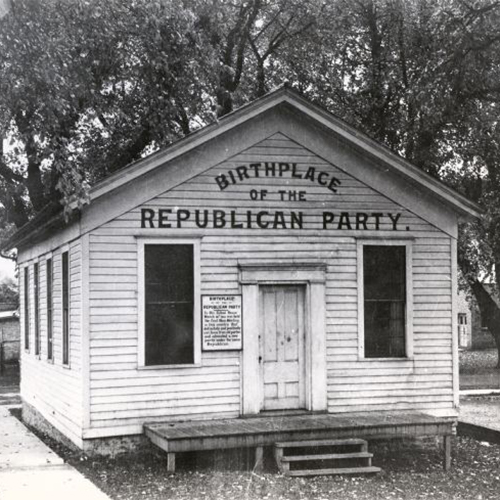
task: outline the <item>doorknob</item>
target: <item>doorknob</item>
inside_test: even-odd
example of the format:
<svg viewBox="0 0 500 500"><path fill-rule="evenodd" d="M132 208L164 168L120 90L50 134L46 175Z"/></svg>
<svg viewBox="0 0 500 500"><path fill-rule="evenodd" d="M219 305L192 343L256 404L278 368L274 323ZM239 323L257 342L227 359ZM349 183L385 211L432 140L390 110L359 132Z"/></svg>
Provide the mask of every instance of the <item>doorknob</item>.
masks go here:
<svg viewBox="0 0 500 500"><path fill-rule="evenodd" d="M262 361L262 356L259 356L258 360L260 364Z"/></svg>

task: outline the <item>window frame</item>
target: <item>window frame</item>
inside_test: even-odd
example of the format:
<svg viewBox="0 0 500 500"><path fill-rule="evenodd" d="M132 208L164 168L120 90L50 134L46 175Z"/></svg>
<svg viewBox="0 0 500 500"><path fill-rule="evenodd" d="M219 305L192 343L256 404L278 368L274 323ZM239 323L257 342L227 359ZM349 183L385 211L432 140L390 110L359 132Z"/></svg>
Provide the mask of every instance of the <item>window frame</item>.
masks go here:
<svg viewBox="0 0 500 500"><path fill-rule="evenodd" d="M30 289L30 279L29 264L23 267L23 307L24 333L24 348L25 352L30 352Z"/></svg>
<svg viewBox="0 0 500 500"><path fill-rule="evenodd" d="M54 336L53 338L54 329L53 331L54 321L54 261L52 255L45 258L45 274L46 296L46 317L47 339L47 361L54 362L53 349L54 345L53 344Z"/></svg>
<svg viewBox="0 0 500 500"><path fill-rule="evenodd" d="M413 268L413 246L414 238L409 239L357 239L357 282L358 304L358 359L368 362L387 361L398 361L413 360L414 356L413 325L413 280L412 276ZM405 252L406 292L405 323L405 357L365 357L364 292L364 246L405 246Z"/></svg>
<svg viewBox="0 0 500 500"><path fill-rule="evenodd" d="M40 265L37 260L33 265L33 308L34 330L34 355L40 358L41 354L41 345L40 310Z"/></svg>
<svg viewBox="0 0 500 500"><path fill-rule="evenodd" d="M201 279L200 266L200 240L195 238L137 238L138 288L138 368L147 370L185 368L199 366L201 362L201 306L200 283ZM145 312L146 308L145 279L145 245L174 245L176 244L181 245L193 245L193 268L194 272L193 281L193 350L193 363L183 364L153 365L146 365L145 360Z"/></svg>
<svg viewBox="0 0 500 500"><path fill-rule="evenodd" d="M70 305L71 301L71 279L70 275L71 273L69 249L64 249L61 253L61 353L62 365L66 367L70 367L70 346L71 318L70 313L71 309ZM65 274L64 258L65 254L67 257L67 271ZM67 280L66 295L65 292L65 277ZM67 309L67 320L65 323L65 312Z"/></svg>

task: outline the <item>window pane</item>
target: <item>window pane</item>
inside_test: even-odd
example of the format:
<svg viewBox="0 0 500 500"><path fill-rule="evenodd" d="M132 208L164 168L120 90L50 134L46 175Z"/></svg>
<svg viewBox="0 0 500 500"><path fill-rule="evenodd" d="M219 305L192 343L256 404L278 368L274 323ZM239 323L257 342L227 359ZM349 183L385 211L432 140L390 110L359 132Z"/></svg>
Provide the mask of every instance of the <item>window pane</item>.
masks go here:
<svg viewBox="0 0 500 500"><path fill-rule="evenodd" d="M192 303L184 304L180 303L175 304L155 305L148 305L146 308L147 328L146 341L146 364L150 365L165 364L187 364L193 362L193 344L192 340L193 324L193 310Z"/></svg>
<svg viewBox="0 0 500 500"><path fill-rule="evenodd" d="M146 282L146 303L153 302L178 301L192 301L193 297L193 254L192 245L147 245L145 249L145 254L146 270L145 274Z"/></svg>
<svg viewBox="0 0 500 500"><path fill-rule="evenodd" d="M367 245L363 247L364 283L364 317L365 357L405 357L406 305L406 259L404 246L377 246Z"/></svg>
<svg viewBox="0 0 500 500"><path fill-rule="evenodd" d="M405 293L405 247L401 246L372 246L368 245L364 247L364 281L365 299L384 300L403 300Z"/></svg>
<svg viewBox="0 0 500 500"><path fill-rule="evenodd" d="M193 246L182 244L176 245L145 245L145 253L145 361L146 365L179 364L194 363L193 342L194 268Z"/></svg>
<svg viewBox="0 0 500 500"><path fill-rule="evenodd" d="M370 301L365 303L365 353L366 357L405 357L405 339L404 335L405 327L405 306L404 302L381 301Z"/></svg>

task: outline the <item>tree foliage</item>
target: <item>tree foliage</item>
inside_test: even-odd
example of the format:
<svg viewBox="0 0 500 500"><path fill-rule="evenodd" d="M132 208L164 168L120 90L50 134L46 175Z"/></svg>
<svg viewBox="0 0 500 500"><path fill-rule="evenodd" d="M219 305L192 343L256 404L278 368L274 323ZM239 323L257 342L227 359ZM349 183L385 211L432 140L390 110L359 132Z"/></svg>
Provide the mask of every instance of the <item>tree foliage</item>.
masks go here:
<svg viewBox="0 0 500 500"><path fill-rule="evenodd" d="M460 265L466 282L473 287L500 268L500 153L499 123L500 85L500 1L491 0L171 0L12 0L10 12L0 20L0 133L5 145L0 161L0 221L5 233L23 224L51 200L84 202L89 185L128 163L187 134L286 81L308 96L432 175L441 178L485 207L485 220L464 226L459 246Z"/></svg>
<svg viewBox="0 0 500 500"><path fill-rule="evenodd" d="M14 308L19 308L19 295L17 281L14 280L8 277L4 277L0 282L0 305L8 305Z"/></svg>

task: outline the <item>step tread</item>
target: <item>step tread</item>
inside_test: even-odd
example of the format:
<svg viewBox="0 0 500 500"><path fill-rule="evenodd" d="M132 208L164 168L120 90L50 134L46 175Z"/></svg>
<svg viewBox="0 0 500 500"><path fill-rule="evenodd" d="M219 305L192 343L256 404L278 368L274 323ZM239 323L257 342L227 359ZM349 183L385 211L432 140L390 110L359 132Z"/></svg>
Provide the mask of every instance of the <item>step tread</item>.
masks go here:
<svg viewBox="0 0 500 500"><path fill-rule="evenodd" d="M382 470L378 467L372 466L366 466L368 467L348 468L334 468L311 470L298 470L288 471L284 472L285 475L292 476L302 476L323 475L346 474L378 473Z"/></svg>
<svg viewBox="0 0 500 500"><path fill-rule="evenodd" d="M373 458L373 454L368 452L355 452L353 453L334 453L310 455L293 455L280 457L280 460L284 462L297 461L305 461L318 460L333 459L340 460L338 459L361 458Z"/></svg>
<svg viewBox="0 0 500 500"><path fill-rule="evenodd" d="M281 448L292 447L300 447L323 446L332 446L355 445L366 445L367 441L362 439L354 438L349 439L335 440L317 440L299 441L295 441L279 442L275 443L275 447Z"/></svg>

